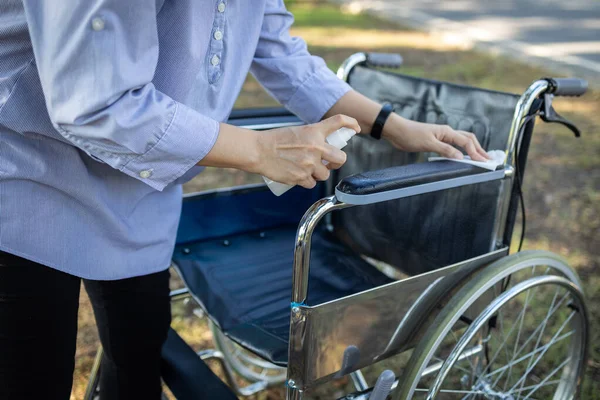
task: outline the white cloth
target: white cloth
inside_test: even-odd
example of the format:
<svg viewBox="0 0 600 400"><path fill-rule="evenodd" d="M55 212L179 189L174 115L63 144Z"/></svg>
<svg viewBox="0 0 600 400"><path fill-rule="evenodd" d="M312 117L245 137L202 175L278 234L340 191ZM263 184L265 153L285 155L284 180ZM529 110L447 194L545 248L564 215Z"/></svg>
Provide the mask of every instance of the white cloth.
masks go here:
<svg viewBox="0 0 600 400"><path fill-rule="evenodd" d="M466 156L462 159L455 159L443 157L431 157L427 160L432 161L448 160L463 163L474 165L483 168L493 171L500 165L503 165L506 155L505 151L499 150L492 150L487 152L491 159L487 161L483 162L471 160L470 156Z"/></svg>

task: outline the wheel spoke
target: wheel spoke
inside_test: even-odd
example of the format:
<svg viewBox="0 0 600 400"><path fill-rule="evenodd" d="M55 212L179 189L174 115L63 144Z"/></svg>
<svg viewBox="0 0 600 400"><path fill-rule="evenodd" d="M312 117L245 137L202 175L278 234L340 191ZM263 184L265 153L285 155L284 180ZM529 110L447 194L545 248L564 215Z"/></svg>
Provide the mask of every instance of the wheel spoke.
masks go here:
<svg viewBox="0 0 600 400"><path fill-rule="evenodd" d="M534 347L534 349L538 347L539 341L543 335L544 330L548 320L553 313L558 309L566 297L564 295L558 307L554 308L554 307L560 288L557 288L553 297L552 301L542 325L541 328L538 326L525 342L523 346L517 351L516 356L514 353L511 362L515 357L519 355L529 342L535 333L539 329L540 331L536 344ZM504 385L502 390L506 390L507 385L509 381L512 381L511 368L509 368L509 376ZM501 379L502 375L498 377L494 383L494 387L500 379ZM514 346L518 345L517 341ZM546 269L546 274L548 271Z"/></svg>
<svg viewBox="0 0 600 400"><path fill-rule="evenodd" d="M559 288L557 288L555 294L554 294L552 302L542 324L542 327L538 335L534 349L538 347L541 340L542 339L545 328L550 317L550 310L552 310L559 292ZM531 366L531 363L533 359L533 356L529 361L527 365L526 370ZM525 384L525 380L524 380L521 385L521 389ZM564 295L562 301L566 298ZM534 335L530 335L531 338Z"/></svg>
<svg viewBox="0 0 600 400"><path fill-rule="evenodd" d="M480 353L477 359L477 369L473 369L471 373L470 380L470 382L474 382L477 375L478 376L482 370L482 365L481 356ZM481 339L481 335L480 333L478 341L478 345L481 349L481 351L485 351L485 349L483 344L483 340Z"/></svg>
<svg viewBox="0 0 600 400"><path fill-rule="evenodd" d="M569 357L564 361L550 373L542 381L531 390L524 399L525 400L526 400L541 387L545 384L544 383L560 370L570 361L571 357Z"/></svg>
<svg viewBox="0 0 600 400"><path fill-rule="evenodd" d="M517 350L516 355L512 358L519 356L536 334L540 330L543 325L539 325L532 333L522 346ZM561 299L557 305L551 310L549 316L553 315L555 311L559 309L568 295L567 292ZM492 358L489 364L492 365L495 360L500 353L500 349L498 349ZM492 373L487 375L488 377L495 374L500 370L504 371L506 369L502 368L497 370ZM509 338L512 333L515 326L516 328L516 322L509 333L508 336ZM523 359L520 357L519 362ZM495 385L499 379L493 384ZM521 312L525 311L523 308ZM519 317L517 315L517 320ZM518 344L518 341L515 343Z"/></svg>
<svg viewBox="0 0 600 400"><path fill-rule="evenodd" d="M491 360L488 365L492 366L494 362L500 353L500 349L507 343L503 342L493 355ZM511 336L513 332L517 325L516 321L512 326L508 334L507 335L507 339ZM517 317L517 320L521 318L525 311L523 308Z"/></svg>
<svg viewBox="0 0 600 400"><path fill-rule="evenodd" d="M442 389L440 389L439 392L442 393L464 394L470 395L474 395L481 394L481 391L463 390ZM418 392L429 392L429 389L423 388L416 388L415 391Z"/></svg>
<svg viewBox="0 0 600 400"><path fill-rule="evenodd" d="M472 362L471 360L471 356L465 358L469 361L470 366L471 364L472 371L475 371L475 367ZM457 344L459 340L455 333L451 329L451 332L456 342Z"/></svg>
<svg viewBox="0 0 600 400"><path fill-rule="evenodd" d="M539 324L529 337L519 349L516 354L519 355L526 347L540 329L542 329L543 324ZM567 298L569 293L565 293L565 294L554 308L550 314L551 317L553 313L561 307L564 302Z"/></svg>
<svg viewBox="0 0 600 400"><path fill-rule="evenodd" d="M523 324L525 314L528 304L530 295L531 295L532 290L528 290L526 296L525 305L524 303L523 310L523 314L521 314L521 318L519 324L519 329L517 333L517 337L515 343L513 354L513 358L516 356L517 352L517 348L519 341ZM533 269L532 271L532 276L533 274Z"/></svg>
<svg viewBox="0 0 600 400"><path fill-rule="evenodd" d="M469 371L465 368L461 366L455 364L456 368L466 373L470 374L472 372L470 371ZM431 357L433 358L439 362L441 362L442 364L446 361L445 360L439 357L435 356Z"/></svg>
<svg viewBox="0 0 600 400"><path fill-rule="evenodd" d="M528 375L533 369L541 359L552 344L556 343L556 339L561 332L567 324L572 318L575 314L575 311L573 311L561 326L548 344L544 346L545 348L537 358L533 364L527 369L523 375L515 385L511 387L510 391L514 390L523 380L525 380Z"/></svg>
<svg viewBox="0 0 600 400"><path fill-rule="evenodd" d="M501 309L498 312L500 324L500 330L503 341L501 342L505 343L507 342L507 338L505 337L503 321L503 315ZM505 388L512 377L512 367L510 367L508 372L506 381L504 387ZM503 346L506 357L507 363L510 359L510 358L507 346ZM497 382L494 382L493 386L497 386L496 385Z"/></svg>
<svg viewBox="0 0 600 400"><path fill-rule="evenodd" d="M562 381L559 379L547 382L540 382L539 384L531 385L519 389L514 391L515 392L510 393L511 395L516 394L520 392L530 390L534 388L536 388L554 385L559 383Z"/></svg>
<svg viewBox="0 0 600 400"><path fill-rule="evenodd" d="M533 356L542 351L546 350L554 344L559 342L563 340L572 335L575 331L571 331L564 334L559 337L554 341L539 348L533 351L522 356L518 359L510 362L511 363L504 366L486 375L485 374L485 378L489 378L509 368L509 365L514 365L519 363Z"/></svg>

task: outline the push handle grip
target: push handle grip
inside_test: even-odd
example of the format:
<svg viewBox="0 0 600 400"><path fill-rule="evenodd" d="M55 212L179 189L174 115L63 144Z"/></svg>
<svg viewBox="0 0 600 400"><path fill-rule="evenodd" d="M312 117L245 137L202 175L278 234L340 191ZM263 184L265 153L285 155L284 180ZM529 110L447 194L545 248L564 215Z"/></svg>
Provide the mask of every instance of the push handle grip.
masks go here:
<svg viewBox="0 0 600 400"><path fill-rule="evenodd" d="M549 78L548 80L551 85L553 89L551 93L557 96L580 96L586 93L588 86L588 82L585 80L577 78Z"/></svg>
<svg viewBox="0 0 600 400"><path fill-rule="evenodd" d="M393 53L367 53L367 61L366 61L369 66L377 67L394 68L398 68L403 64L403 59L401 55Z"/></svg>

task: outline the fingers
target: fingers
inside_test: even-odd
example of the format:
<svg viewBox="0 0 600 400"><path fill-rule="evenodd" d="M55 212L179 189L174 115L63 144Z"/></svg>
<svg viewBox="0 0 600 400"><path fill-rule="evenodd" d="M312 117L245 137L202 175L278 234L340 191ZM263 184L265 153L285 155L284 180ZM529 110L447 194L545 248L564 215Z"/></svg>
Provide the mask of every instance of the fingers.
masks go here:
<svg viewBox="0 0 600 400"><path fill-rule="evenodd" d="M299 185L306 189L311 189L317 186L317 181L316 181L312 178L306 178L305 180L298 182L298 186Z"/></svg>
<svg viewBox="0 0 600 400"><path fill-rule="evenodd" d="M458 159L463 159L463 155L460 151L448 144L439 141L435 150L433 150L441 155L441 156L449 158Z"/></svg>
<svg viewBox="0 0 600 400"><path fill-rule="evenodd" d="M472 141L475 146L477 154L484 158L481 160L476 160L479 161L485 161L490 159L490 157L487 153L482 147L477 138L475 134L469 132L461 131L456 131L460 134L467 137L468 139ZM475 160L474 156L470 154L471 158Z"/></svg>
<svg viewBox="0 0 600 400"><path fill-rule="evenodd" d="M454 130L448 126L442 126L442 134L437 138L445 144L453 144L463 148L471 158L476 161L486 161L490 158L480 145L474 134L467 132ZM459 151L455 149L451 152L446 146L439 146L445 151L453 154L452 156L444 155L447 157L457 158L459 159L463 158L462 154L458 155Z"/></svg>
<svg viewBox="0 0 600 400"><path fill-rule="evenodd" d="M341 167L346 161L346 153L339 149L325 142L324 150L322 153L322 159L328 163L327 165L329 169L337 169Z"/></svg>
<svg viewBox="0 0 600 400"><path fill-rule="evenodd" d="M352 129L356 132L359 133L361 129L356 119L346 116L347 115L338 114L322 121L314 125L321 128L320 131L323 135L323 138L327 137L328 135L341 128L344 127Z"/></svg>
<svg viewBox="0 0 600 400"><path fill-rule="evenodd" d="M307 189L311 189L315 187L316 186L316 182L314 178L310 177L298 182L298 186L299 185Z"/></svg>
<svg viewBox="0 0 600 400"><path fill-rule="evenodd" d="M316 166L316 167L312 175L313 179L319 181L324 181L328 179L330 175L330 171L326 166L321 164L322 165Z"/></svg>
<svg viewBox="0 0 600 400"><path fill-rule="evenodd" d="M326 166L321 163L317 164L319 165L315 165L311 172L307 169L302 170L298 172L298 179L296 183L297 184L305 188L311 189L316 186L317 181L324 181L328 179L330 175L330 171L327 166Z"/></svg>

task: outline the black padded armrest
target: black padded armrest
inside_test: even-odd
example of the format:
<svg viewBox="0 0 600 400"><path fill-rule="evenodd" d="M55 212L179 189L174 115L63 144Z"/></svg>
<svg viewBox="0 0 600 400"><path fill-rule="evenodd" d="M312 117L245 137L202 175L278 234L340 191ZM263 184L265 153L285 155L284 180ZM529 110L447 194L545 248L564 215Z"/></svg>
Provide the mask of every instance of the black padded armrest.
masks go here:
<svg viewBox="0 0 600 400"><path fill-rule="evenodd" d="M436 161L395 167L352 175L341 180L336 188L336 196L338 200L345 203L358 205L369 204L431 192L493 180L502 179L505 173L504 168L500 166L496 171L490 171L486 169L467 164L451 161Z"/></svg>

